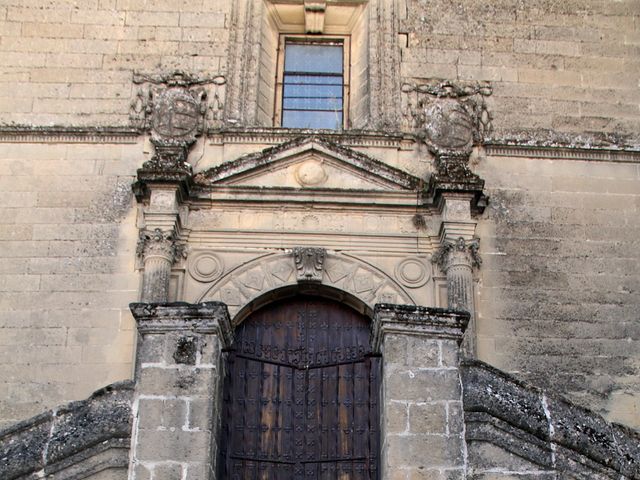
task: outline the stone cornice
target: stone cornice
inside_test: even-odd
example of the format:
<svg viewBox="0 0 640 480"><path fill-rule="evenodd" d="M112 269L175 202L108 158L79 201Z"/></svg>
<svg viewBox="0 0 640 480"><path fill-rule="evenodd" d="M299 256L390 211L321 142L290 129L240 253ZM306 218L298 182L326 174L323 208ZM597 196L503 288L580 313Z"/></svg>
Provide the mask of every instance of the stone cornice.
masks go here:
<svg viewBox="0 0 640 480"><path fill-rule="evenodd" d="M377 304L374 309L371 339L371 345L374 352L379 352L381 344L385 335L391 333L424 336L431 338L454 340L460 342L469 321L469 313L450 310L409 305Z"/></svg>
<svg viewBox="0 0 640 480"><path fill-rule="evenodd" d="M571 134L541 131L505 133L484 138L482 144L487 154L493 156L500 156L609 162L640 163L640 143L627 139L601 135ZM408 150L415 148L416 140L406 133L351 130L347 131L321 131L262 127L244 128L237 127L220 130L208 130L205 134L209 143L214 145L231 144L245 144L276 145L306 134L319 134L332 141L345 146L378 147ZM41 143L132 144L138 142L144 134L140 129L128 126L58 126L0 125L0 143Z"/></svg>
<svg viewBox="0 0 640 480"><path fill-rule="evenodd" d="M99 143L132 144L137 142L141 134L140 130L130 127L108 126L104 127L92 126L81 126L77 127L67 126L0 126L0 143Z"/></svg>
<svg viewBox="0 0 640 480"><path fill-rule="evenodd" d="M131 303L130 308L133 315L136 320L139 333L143 335L148 334L160 334L181 331L189 331L197 333L218 335L225 346L231 345L232 339L232 333L229 315L226 304L219 302L206 302L198 304L191 304L183 302L175 302L171 303Z"/></svg>

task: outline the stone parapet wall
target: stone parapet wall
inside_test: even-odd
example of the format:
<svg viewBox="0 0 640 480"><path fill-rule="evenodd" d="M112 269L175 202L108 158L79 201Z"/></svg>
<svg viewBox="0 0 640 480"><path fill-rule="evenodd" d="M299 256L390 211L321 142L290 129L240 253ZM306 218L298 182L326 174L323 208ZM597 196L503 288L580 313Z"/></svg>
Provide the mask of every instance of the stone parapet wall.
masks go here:
<svg viewBox="0 0 640 480"><path fill-rule="evenodd" d="M640 479L640 436L638 432L618 424L608 423L600 416L559 397L524 383L488 365L477 362L463 362L461 369L467 442L469 450L469 478L481 480L514 478L513 476L542 480L555 478L572 479Z"/></svg>
<svg viewBox="0 0 640 480"><path fill-rule="evenodd" d="M89 399L68 404L19 423L0 431L0 477L5 480L36 478L68 479L101 478L113 480L127 478L127 471L129 455L129 444L132 424L131 409L133 385L130 381L108 386L94 393Z"/></svg>

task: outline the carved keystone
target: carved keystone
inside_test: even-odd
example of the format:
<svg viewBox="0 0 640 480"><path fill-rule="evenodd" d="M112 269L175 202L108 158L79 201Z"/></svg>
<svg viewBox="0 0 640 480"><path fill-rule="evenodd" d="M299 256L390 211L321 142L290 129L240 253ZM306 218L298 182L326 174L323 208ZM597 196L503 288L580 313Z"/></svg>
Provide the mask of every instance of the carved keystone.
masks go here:
<svg viewBox="0 0 640 480"><path fill-rule="evenodd" d="M326 255L326 250L323 248L307 247L296 247L293 251L295 264L297 275L297 281L300 283L307 282L318 283L322 282L324 266L324 262Z"/></svg>

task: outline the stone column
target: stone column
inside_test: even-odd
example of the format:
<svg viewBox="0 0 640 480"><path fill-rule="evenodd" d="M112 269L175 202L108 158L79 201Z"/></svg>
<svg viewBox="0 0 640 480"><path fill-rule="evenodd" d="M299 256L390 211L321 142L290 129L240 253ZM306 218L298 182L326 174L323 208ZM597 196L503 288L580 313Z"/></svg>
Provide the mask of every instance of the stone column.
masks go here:
<svg viewBox="0 0 640 480"><path fill-rule="evenodd" d="M154 231L145 230L140 233L138 248L138 255L142 257L144 268L141 298L141 301L158 303L167 301L169 290L171 271L172 266L176 258L176 245L173 232L166 232L157 227Z"/></svg>
<svg viewBox="0 0 640 480"><path fill-rule="evenodd" d="M155 304L135 303L130 306L136 320L139 334L136 364L136 380L133 407L134 419L129 470L129 480L203 480L215 477L219 433L223 370L222 351L231 342L231 329L226 305L216 302L209 302L195 305L183 303Z"/></svg>
<svg viewBox="0 0 640 480"><path fill-rule="evenodd" d="M478 242L476 239L469 241L465 240L463 237L459 237L455 242L446 242L434 256L433 261L437 263L439 267L447 276L447 292L448 308L458 310L468 311L473 316L475 311L473 289L473 267L480 267L481 261L478 251Z"/></svg>
<svg viewBox="0 0 640 480"><path fill-rule="evenodd" d="M447 301L449 309L466 311L470 313L470 319L469 330L464 341L463 352L466 356L475 356L475 313L474 292L473 269L481 266L481 259L478 253L478 239L466 240L460 236L455 242L445 241L438 252L434 255L432 259L447 276Z"/></svg>
<svg viewBox="0 0 640 480"><path fill-rule="evenodd" d="M381 478L388 480L411 480L421 478L448 480L465 478L465 445L463 424L462 395L459 368L459 345L469 318L468 314L424 307L379 304L375 307L372 335L372 348L383 355L381 413Z"/></svg>

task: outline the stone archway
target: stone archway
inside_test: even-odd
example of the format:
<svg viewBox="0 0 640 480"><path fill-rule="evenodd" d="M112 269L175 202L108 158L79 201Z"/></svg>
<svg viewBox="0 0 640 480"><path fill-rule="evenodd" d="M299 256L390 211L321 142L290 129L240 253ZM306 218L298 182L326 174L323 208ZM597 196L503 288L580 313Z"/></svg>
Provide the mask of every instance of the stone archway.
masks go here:
<svg viewBox="0 0 640 480"><path fill-rule="evenodd" d="M416 304L412 295L395 280L376 267L352 256L340 253L327 253L317 282L300 282L297 276L293 253L287 252L261 256L234 269L215 282L198 298L196 302L221 301L227 305L232 318L236 317L241 310L267 294L302 284L310 290L316 285L345 292L365 305L371 313L376 303Z"/></svg>

